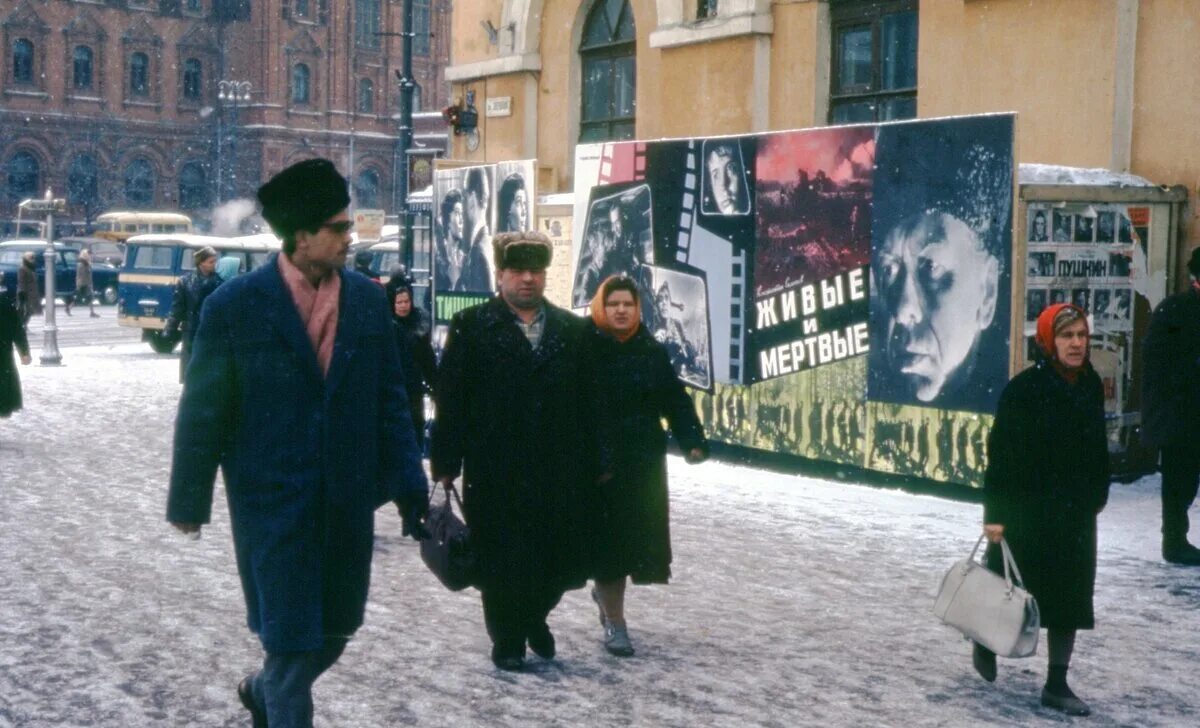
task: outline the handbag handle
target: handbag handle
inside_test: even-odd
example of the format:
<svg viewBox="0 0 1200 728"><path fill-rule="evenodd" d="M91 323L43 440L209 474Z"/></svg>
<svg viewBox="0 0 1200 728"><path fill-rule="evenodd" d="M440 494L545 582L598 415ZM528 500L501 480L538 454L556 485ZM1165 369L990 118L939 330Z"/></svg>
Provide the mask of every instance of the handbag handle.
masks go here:
<svg viewBox="0 0 1200 728"><path fill-rule="evenodd" d="M1004 538L1001 538L1000 544L1004 569L1004 577L1009 595L1011 595L1014 587L1014 575L1016 584L1025 589L1024 581L1018 568L1009 546ZM971 552L969 559L974 561L976 554L986 538L986 533L980 536Z"/></svg>
<svg viewBox="0 0 1200 728"><path fill-rule="evenodd" d="M452 495L454 500L457 501L460 512L465 514L465 510L463 506L463 502L456 488L453 483L446 483L442 485L446 494L446 498L448 503ZM433 496L436 491L437 485L430 491L430 502L432 505Z"/></svg>

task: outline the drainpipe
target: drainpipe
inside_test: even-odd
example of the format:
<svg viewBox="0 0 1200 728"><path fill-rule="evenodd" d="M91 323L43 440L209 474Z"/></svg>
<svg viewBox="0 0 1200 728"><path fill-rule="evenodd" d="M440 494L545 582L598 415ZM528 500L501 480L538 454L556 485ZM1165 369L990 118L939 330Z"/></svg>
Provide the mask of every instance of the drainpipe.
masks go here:
<svg viewBox="0 0 1200 728"><path fill-rule="evenodd" d="M1114 61L1114 84L1110 170L1117 172L1129 172L1131 166L1134 104L1135 100L1135 66L1138 19L1140 0L1116 0L1116 31Z"/></svg>

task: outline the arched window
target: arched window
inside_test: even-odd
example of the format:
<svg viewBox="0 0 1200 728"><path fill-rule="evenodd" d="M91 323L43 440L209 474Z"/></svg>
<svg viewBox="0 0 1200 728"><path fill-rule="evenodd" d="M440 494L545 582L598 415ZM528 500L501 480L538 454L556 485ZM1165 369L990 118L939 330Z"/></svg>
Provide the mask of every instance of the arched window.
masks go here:
<svg viewBox="0 0 1200 728"><path fill-rule="evenodd" d="M126 203L133 207L144 208L153 207L155 196L155 175L152 167L149 162L144 159L136 159L125 168L124 175L124 193Z"/></svg>
<svg viewBox="0 0 1200 728"><path fill-rule="evenodd" d="M358 87L358 93L357 108L359 113L373 113L374 109L374 89L372 80L364 78L359 80Z"/></svg>
<svg viewBox="0 0 1200 728"><path fill-rule="evenodd" d="M34 47L32 42L24 38L18 38L13 45L13 53L12 70L14 83L25 84L32 84L34 75L33 71L34 61Z"/></svg>
<svg viewBox="0 0 1200 728"><path fill-rule="evenodd" d="M73 87L77 90L86 90L92 88L93 80L93 52L90 47L81 45L74 48L73 55Z"/></svg>
<svg viewBox="0 0 1200 728"><path fill-rule="evenodd" d="M596 0L585 21L580 51L582 66L581 121L580 142L633 139L635 129L636 83L636 57L634 16L628 0Z"/></svg>
<svg viewBox="0 0 1200 728"><path fill-rule="evenodd" d="M309 85L310 77L310 72L308 66L302 63L299 63L294 66L292 74L292 103L308 103L310 99Z"/></svg>
<svg viewBox="0 0 1200 728"><path fill-rule="evenodd" d="M181 209L189 210L207 208L211 205L208 185L204 169L200 163L194 161L186 163L181 169L179 176L179 204Z"/></svg>
<svg viewBox="0 0 1200 728"><path fill-rule="evenodd" d="M309 0L295 0L294 5L294 13L297 18L306 18L310 15Z"/></svg>
<svg viewBox="0 0 1200 728"><path fill-rule="evenodd" d="M413 4L413 36L412 41L413 55L420 56L429 56L431 31L430 22L430 0L411 0Z"/></svg>
<svg viewBox="0 0 1200 728"><path fill-rule="evenodd" d="M356 207L360 209L379 209L379 174L373 170L368 169L359 174L354 185Z"/></svg>
<svg viewBox="0 0 1200 728"><path fill-rule="evenodd" d="M73 158L68 174L67 189L67 198L70 205L88 208L96 205L98 200L98 184L97 163L92 155L80 154Z"/></svg>
<svg viewBox="0 0 1200 728"><path fill-rule="evenodd" d="M130 87L130 94L133 96L146 96L149 92L149 59L146 53L140 52L134 52L130 58L130 75L129 79Z"/></svg>
<svg viewBox="0 0 1200 728"><path fill-rule="evenodd" d="M38 197L40 173L40 166L36 158L28 152L21 151L14 154L7 163L7 186L9 199L14 203L18 203L23 200Z"/></svg>
<svg viewBox="0 0 1200 728"><path fill-rule="evenodd" d="M182 93L185 99L194 100L199 100L201 96L202 72L201 62L193 57L185 60L184 64Z"/></svg>
<svg viewBox="0 0 1200 728"><path fill-rule="evenodd" d="M380 16L380 0L355 0L354 30L355 36L355 44L360 47L369 48L379 48Z"/></svg>

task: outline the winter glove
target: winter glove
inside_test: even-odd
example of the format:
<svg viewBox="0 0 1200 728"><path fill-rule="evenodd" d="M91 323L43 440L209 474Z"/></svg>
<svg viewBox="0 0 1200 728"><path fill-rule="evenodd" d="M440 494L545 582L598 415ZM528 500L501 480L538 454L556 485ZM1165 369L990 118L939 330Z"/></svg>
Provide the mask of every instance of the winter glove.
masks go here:
<svg viewBox="0 0 1200 728"><path fill-rule="evenodd" d="M402 521L402 536L410 536L417 542L431 537L430 533L425 526L423 521L428 512L428 498L426 492L415 492L403 496L396 502Z"/></svg>

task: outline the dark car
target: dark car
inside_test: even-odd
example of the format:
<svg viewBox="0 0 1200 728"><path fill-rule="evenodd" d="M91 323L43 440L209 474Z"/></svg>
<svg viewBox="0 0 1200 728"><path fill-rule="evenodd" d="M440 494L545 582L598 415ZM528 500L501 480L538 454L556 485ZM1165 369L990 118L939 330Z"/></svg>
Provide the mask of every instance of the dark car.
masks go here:
<svg viewBox="0 0 1200 728"><path fill-rule="evenodd" d="M46 242L34 239L22 239L0 243L0 295L15 297L17 284L17 271L25 252L34 252L40 295L44 297ZM55 293L59 298L75 295L76 266L80 247L56 243ZM93 263L93 279L95 295L105 304L115 304L118 293L118 270L112 265Z"/></svg>

